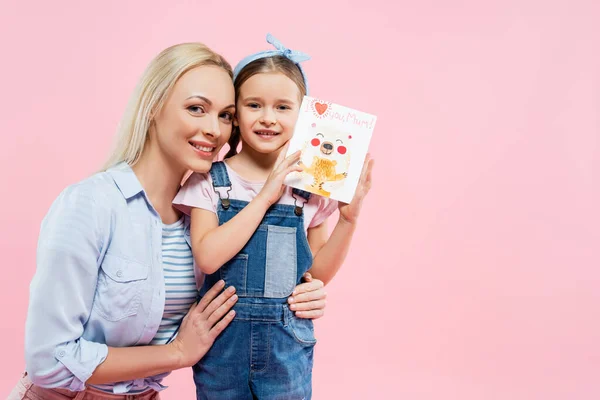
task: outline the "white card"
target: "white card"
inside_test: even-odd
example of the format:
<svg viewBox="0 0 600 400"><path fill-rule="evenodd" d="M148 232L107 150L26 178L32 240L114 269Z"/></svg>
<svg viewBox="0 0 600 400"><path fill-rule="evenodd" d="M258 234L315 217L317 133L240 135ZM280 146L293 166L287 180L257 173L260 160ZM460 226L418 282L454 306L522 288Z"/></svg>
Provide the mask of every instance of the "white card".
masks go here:
<svg viewBox="0 0 600 400"><path fill-rule="evenodd" d="M301 162L304 168L303 172L289 174L284 183L292 187L337 200L346 203L350 203L355 193L372 135L376 120L376 116L329 102L305 96L300 109L299 115L286 157L297 151L302 150Z"/></svg>

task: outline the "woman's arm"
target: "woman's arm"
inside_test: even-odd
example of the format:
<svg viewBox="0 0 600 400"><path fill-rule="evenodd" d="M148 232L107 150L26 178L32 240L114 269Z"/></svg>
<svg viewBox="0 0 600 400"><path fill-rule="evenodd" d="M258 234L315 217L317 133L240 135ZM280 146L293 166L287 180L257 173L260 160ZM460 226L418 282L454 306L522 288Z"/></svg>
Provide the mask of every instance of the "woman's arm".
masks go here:
<svg viewBox="0 0 600 400"><path fill-rule="evenodd" d="M111 349L106 344L87 340L81 337L90 314L98 280L98 260L110 238L107 223L111 218L110 211L102 207L109 202L104 199L97 199L100 195L90 187L76 185L66 189L53 204L42 224L37 251L37 269L30 287L30 296L25 335L25 347L26 369L32 381L42 387L61 387L76 391L83 390L87 381L93 376L93 383L108 383L149 376L148 371L169 371L173 367L190 363L190 357L200 357L212 338L232 319L230 315L217 325L218 317L225 314L231 303L222 303L228 294L221 297L200 313L195 311L193 321L200 320L187 331L198 331L195 343L191 338L184 342L185 346L169 346ZM190 333L184 333L183 337L191 337Z"/></svg>
<svg viewBox="0 0 600 400"><path fill-rule="evenodd" d="M288 299L291 311L295 311L295 315L299 318L312 319L316 319L323 316L326 305L326 299L327 295L324 286L323 282L317 279L313 279L310 273L305 273L303 277L305 282L297 285L292 294Z"/></svg>
<svg viewBox="0 0 600 400"><path fill-rule="evenodd" d="M186 367L191 367L200 360L212 345L216 338L234 317L234 311L229 311L237 299L234 288L230 287L218 296L225 284L221 280L208 291L199 304L194 304L183 321L178 334L174 341L165 345L116 348L109 347L107 358L93 373L87 382L93 384L109 383L136 379L155 375Z"/></svg>

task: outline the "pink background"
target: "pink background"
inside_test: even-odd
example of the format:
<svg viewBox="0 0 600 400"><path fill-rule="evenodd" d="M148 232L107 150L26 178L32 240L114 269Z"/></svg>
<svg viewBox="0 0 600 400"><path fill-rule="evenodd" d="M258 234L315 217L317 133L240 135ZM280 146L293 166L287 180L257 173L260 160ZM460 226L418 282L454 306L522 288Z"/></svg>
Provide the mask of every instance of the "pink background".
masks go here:
<svg viewBox="0 0 600 400"><path fill-rule="evenodd" d="M164 47L181 41L202 41L224 54L233 64L249 52L265 48L264 36L268 30L290 47L312 54L313 60L305 63L314 95L379 116L371 148L377 162L374 188L367 201L348 263L330 286L327 316L318 321L314 391L316 399L596 399L600 397L600 254L600 27L599 1L469 0L295 2L151 1L2 1L0 8L1 94L0 98L1 170L0 248L5 282L0 297L4 312L0 340L4 348L0 370L0 396L8 394L23 369L23 334L30 280L35 270L35 248L40 221L60 190L97 170L105 158L127 99L147 62ZM172 374L164 399L194 398L190 369Z"/></svg>

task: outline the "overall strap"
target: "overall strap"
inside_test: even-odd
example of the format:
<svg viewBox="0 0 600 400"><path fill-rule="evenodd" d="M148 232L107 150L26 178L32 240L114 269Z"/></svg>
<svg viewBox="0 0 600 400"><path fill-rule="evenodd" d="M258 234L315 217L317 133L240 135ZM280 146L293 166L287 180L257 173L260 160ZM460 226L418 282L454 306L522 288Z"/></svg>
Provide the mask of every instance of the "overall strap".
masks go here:
<svg viewBox="0 0 600 400"><path fill-rule="evenodd" d="M217 162L212 165L210 172L213 184L213 188L215 192L219 197L222 205L224 209L228 209L230 205L229 197L229 193L232 187L226 167L225 162ZM225 196L223 196L222 191L216 190L219 188L228 188L225 192Z"/></svg>
<svg viewBox="0 0 600 400"><path fill-rule="evenodd" d="M303 208L305 203L308 202L311 196L311 193L306 191L301 190L296 188L293 188L292 193L293 198L294 196L294 203L295 207L294 212L297 216L301 216L303 213ZM301 197L306 201L302 202L302 206L298 206L298 198L297 196Z"/></svg>

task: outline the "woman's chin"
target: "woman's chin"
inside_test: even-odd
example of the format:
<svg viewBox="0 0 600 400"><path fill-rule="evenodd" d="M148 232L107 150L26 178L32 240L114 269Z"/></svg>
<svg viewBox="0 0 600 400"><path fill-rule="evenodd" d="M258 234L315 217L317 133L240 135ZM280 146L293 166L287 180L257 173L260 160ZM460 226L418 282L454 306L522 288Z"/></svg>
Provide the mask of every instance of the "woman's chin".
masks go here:
<svg viewBox="0 0 600 400"><path fill-rule="evenodd" d="M194 172L201 173L207 173L211 168L213 161L214 160L202 159L198 159L188 162L188 169Z"/></svg>

